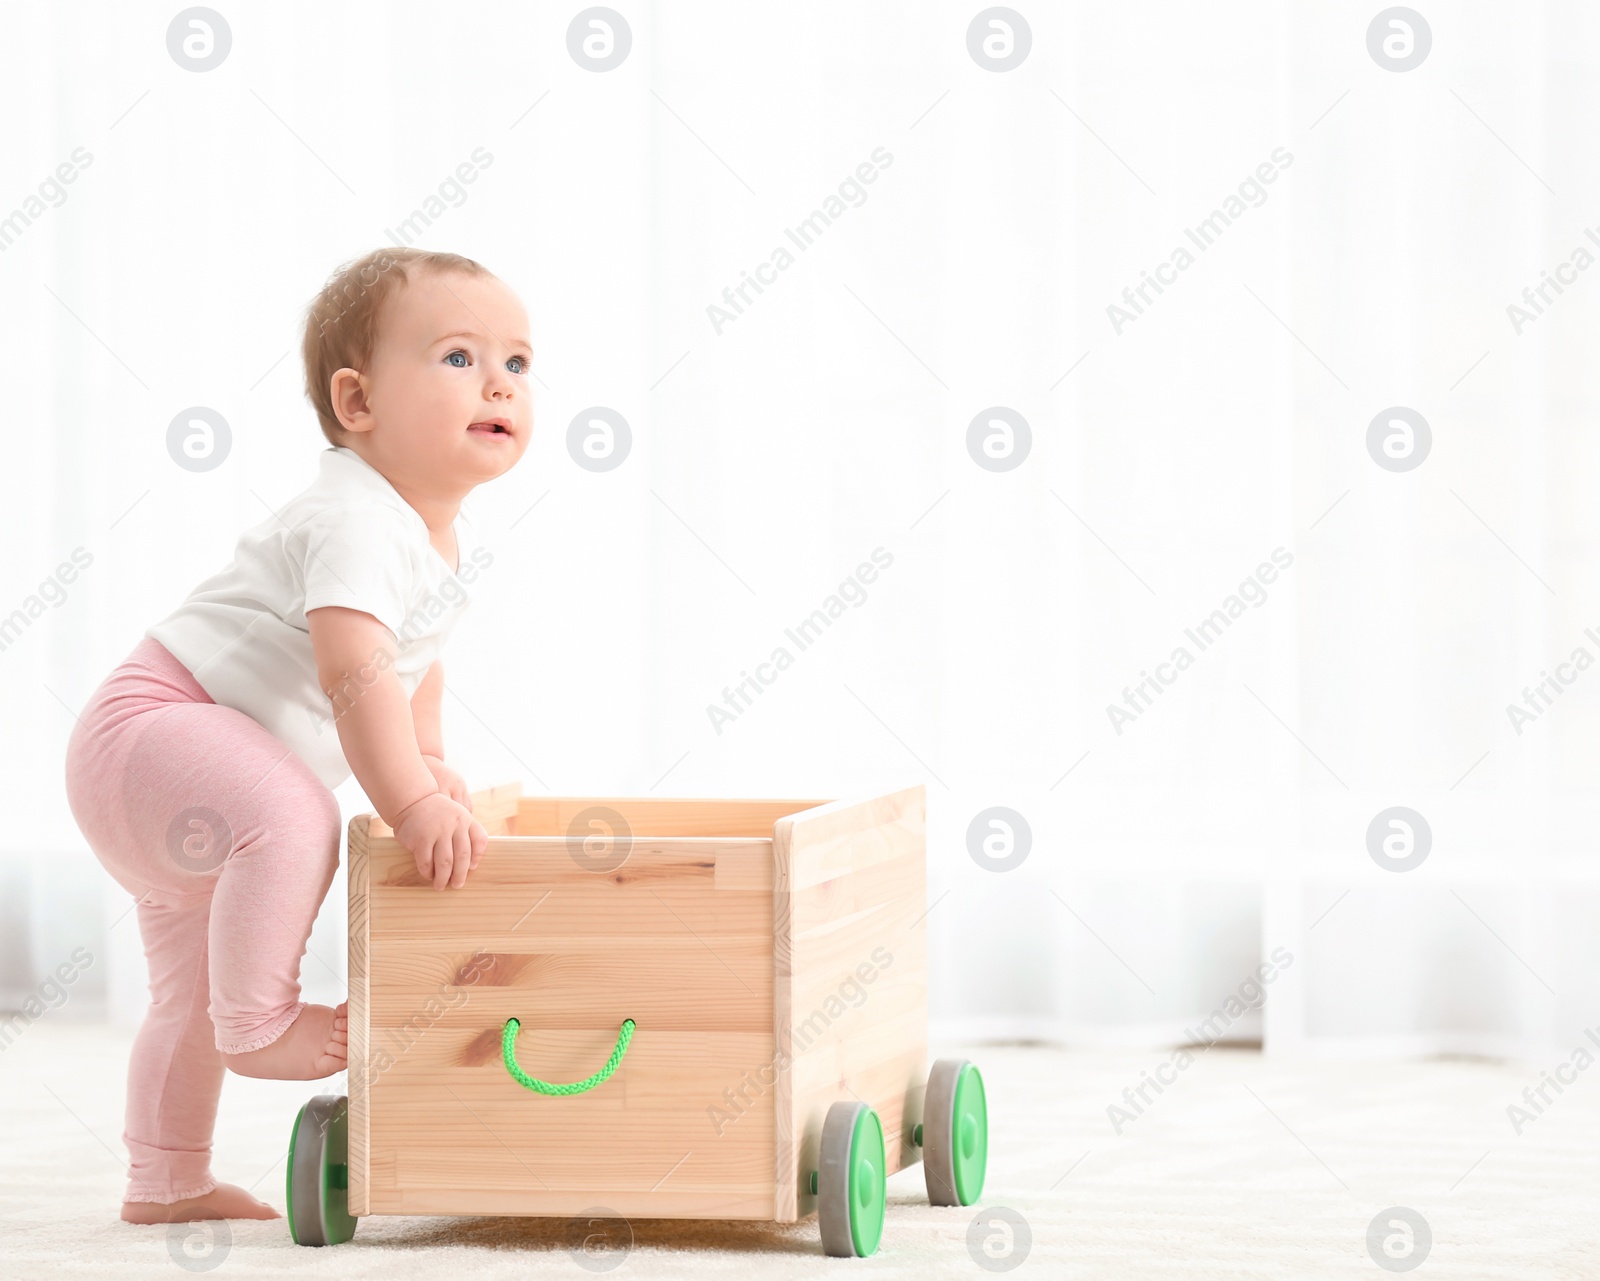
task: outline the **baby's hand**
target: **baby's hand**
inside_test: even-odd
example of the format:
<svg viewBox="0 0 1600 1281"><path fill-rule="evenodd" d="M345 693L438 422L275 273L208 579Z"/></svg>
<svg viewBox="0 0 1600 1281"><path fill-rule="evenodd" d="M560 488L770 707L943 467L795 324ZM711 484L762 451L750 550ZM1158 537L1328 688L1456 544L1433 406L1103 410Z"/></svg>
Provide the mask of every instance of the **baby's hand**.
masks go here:
<svg viewBox="0 0 1600 1281"><path fill-rule="evenodd" d="M420 799L401 811L394 826L396 838L413 854L418 871L425 880L431 879L436 890L449 885L458 888L464 885L469 870L476 867L487 845L487 831L467 809L440 791Z"/></svg>

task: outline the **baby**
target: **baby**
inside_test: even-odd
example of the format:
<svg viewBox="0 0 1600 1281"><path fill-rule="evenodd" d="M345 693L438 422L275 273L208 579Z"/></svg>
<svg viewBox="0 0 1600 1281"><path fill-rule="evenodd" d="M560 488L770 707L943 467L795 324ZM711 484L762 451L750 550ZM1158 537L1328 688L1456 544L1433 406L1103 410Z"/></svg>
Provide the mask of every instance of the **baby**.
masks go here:
<svg viewBox="0 0 1600 1281"><path fill-rule="evenodd" d="M141 1223L232 1217L279 1218L276 1209L210 1175L211 1139L224 1070L255 1077L315 1080L347 1067L347 1010L300 1002L299 970L314 920L338 867L342 816L331 791L352 774L435 890L462 886L488 844L461 777L445 764L439 713L444 679L438 651L467 604L474 536L458 505L475 486L506 473L525 453L532 427L528 319L515 293L472 259L400 248L376 251L341 268L311 304L302 340L306 389L327 440L317 481L240 537L233 560L153 628L92 695L68 743L67 799L88 844L136 903L152 998L131 1052L124 1140L132 1158L121 1218Z"/></svg>

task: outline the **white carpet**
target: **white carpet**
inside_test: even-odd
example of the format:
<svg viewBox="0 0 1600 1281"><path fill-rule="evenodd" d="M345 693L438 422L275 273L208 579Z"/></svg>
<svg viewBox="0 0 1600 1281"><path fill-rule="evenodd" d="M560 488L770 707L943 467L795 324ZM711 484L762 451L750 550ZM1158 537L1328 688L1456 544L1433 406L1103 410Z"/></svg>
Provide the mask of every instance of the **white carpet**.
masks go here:
<svg viewBox="0 0 1600 1281"><path fill-rule="evenodd" d="M1583 1073L1518 1137L1505 1109L1541 1079L1537 1070L1471 1061L1340 1064L1286 1063L1219 1048L1202 1055L1117 1136L1106 1107L1169 1057L1159 1053L1072 1053L1039 1048L983 1046L960 1050L982 1066L989 1089L992 1129L988 1183L979 1207L932 1209L924 1199L920 1166L893 1178L882 1251L866 1261L822 1257L814 1220L794 1227L650 1221L632 1223L633 1247L606 1276L797 1278L825 1275L979 1278L988 1274L969 1253L968 1230L978 1208L1009 1207L1025 1220L1032 1239L1019 1278L1376 1278L1390 1276L1368 1256L1367 1230L1379 1210L1398 1205L1421 1212L1433 1242L1417 1277L1592 1278L1600 1276L1600 1070ZM130 1034L45 1020L0 1055L0 1276L8 1278L171 1278L186 1275L169 1251L167 1228L125 1225L116 1218L123 1186L122 1091ZM320 1250L293 1246L284 1221L231 1223L228 1238L192 1262L197 1275L244 1277L505 1278L589 1275L568 1252L572 1226L533 1218L366 1218L348 1244ZM289 1123L305 1098L333 1084L260 1082L230 1077L224 1090L214 1169L281 1208Z"/></svg>

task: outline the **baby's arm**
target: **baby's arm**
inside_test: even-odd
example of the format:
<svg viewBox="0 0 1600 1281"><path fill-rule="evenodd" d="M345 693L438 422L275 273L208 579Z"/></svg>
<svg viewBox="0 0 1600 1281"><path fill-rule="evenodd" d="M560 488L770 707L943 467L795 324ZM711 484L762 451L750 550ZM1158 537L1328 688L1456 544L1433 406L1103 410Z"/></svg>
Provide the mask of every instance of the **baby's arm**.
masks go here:
<svg viewBox="0 0 1600 1281"><path fill-rule="evenodd" d="M444 684L442 660L434 660L411 699L412 716L418 744L424 761L438 785L438 789L470 810L472 803L464 781L458 773L445 764L442 738L441 707Z"/></svg>
<svg viewBox="0 0 1600 1281"><path fill-rule="evenodd" d="M444 755L442 740L441 707L444 686L442 660L436 660L428 670L410 701L418 746L424 757L430 755L442 760Z"/></svg>
<svg viewBox="0 0 1600 1281"><path fill-rule="evenodd" d="M415 857L419 871L440 889L447 882L459 888L487 845L487 834L470 812L443 792L423 757L411 704L394 667L394 637L387 627L366 612L326 605L306 613L321 688L331 700L337 730L346 760L380 816Z"/></svg>

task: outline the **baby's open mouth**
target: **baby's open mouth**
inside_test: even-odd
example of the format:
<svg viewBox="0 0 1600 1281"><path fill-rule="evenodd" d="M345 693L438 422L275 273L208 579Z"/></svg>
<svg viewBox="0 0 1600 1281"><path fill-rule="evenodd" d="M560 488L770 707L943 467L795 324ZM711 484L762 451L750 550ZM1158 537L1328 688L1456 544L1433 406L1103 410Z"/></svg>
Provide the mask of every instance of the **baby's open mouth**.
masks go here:
<svg viewBox="0 0 1600 1281"><path fill-rule="evenodd" d="M508 424L502 418L471 424L468 431L488 435L510 435Z"/></svg>

